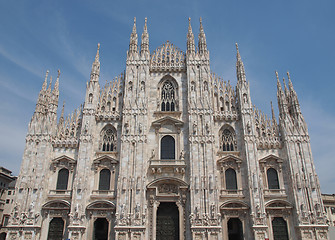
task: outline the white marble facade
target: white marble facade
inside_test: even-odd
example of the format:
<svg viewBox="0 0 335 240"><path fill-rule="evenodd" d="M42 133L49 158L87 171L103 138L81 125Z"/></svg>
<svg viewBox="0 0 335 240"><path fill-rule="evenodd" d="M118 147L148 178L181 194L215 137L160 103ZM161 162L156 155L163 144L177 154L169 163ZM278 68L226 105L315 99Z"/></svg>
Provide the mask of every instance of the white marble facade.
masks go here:
<svg viewBox="0 0 335 240"><path fill-rule="evenodd" d="M243 63L237 46L237 85L233 86L211 72L209 52L201 19L197 49L190 21L187 36L186 53L169 42L164 43L154 51L149 52L149 37L146 20L139 47L135 20L130 39L125 72L104 86L100 86L99 45L87 86L84 104L68 116L64 116L64 105L61 114L57 118L59 74L53 88L49 82L47 72L28 131L21 169L16 186L16 204L12 211L7 235L8 239L150 239L183 239L328 239L328 231L318 178L314 166L307 127L300 109L298 99L288 73L288 84L280 82L277 73L277 91L279 115L277 119L272 108L272 116L268 117L253 105ZM162 221L169 225L162 228Z"/></svg>

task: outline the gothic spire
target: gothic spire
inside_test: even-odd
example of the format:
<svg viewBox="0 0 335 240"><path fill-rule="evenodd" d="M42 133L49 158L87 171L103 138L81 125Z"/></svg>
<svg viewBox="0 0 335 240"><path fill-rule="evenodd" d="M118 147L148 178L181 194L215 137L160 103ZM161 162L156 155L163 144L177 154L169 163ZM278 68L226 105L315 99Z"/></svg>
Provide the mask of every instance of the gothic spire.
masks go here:
<svg viewBox="0 0 335 240"><path fill-rule="evenodd" d="M293 87L292 81L291 81L289 72L287 72L288 79L289 83L287 84L289 84L289 88L291 99L291 105L294 106L294 110L298 115L300 112L300 105L298 99L297 94Z"/></svg>
<svg viewBox="0 0 335 240"><path fill-rule="evenodd" d="M45 91L47 88L47 80L49 72L49 70L47 70L46 73L44 82L42 86L42 90Z"/></svg>
<svg viewBox="0 0 335 240"><path fill-rule="evenodd" d="M188 28L187 41L187 53L191 54L195 53L195 48L194 35L192 29L191 23L191 19L190 17L188 18L189 22Z"/></svg>
<svg viewBox="0 0 335 240"><path fill-rule="evenodd" d="M130 53L138 52L138 38L136 28L136 17L134 17L134 23L132 32L130 37L129 52Z"/></svg>
<svg viewBox="0 0 335 240"><path fill-rule="evenodd" d="M58 97L59 93L59 83L60 71L58 68L58 73L55 85L54 86L53 93L52 91L53 95L57 95Z"/></svg>
<svg viewBox="0 0 335 240"><path fill-rule="evenodd" d="M150 53L149 52L149 35L147 29L147 18L145 18L145 21L144 30L142 34L141 41L141 55L146 54Z"/></svg>
<svg viewBox="0 0 335 240"><path fill-rule="evenodd" d="M272 120L275 124L276 123L276 119L274 110L273 105L271 100L270 104L271 102L271 106Z"/></svg>
<svg viewBox="0 0 335 240"><path fill-rule="evenodd" d="M60 118L59 119L59 125L62 125L64 122L64 115L65 101L63 101L63 104Z"/></svg>
<svg viewBox="0 0 335 240"><path fill-rule="evenodd" d="M200 31L198 37L198 49L200 54L203 54L207 52L206 36L205 35L202 23L202 19L200 16Z"/></svg>
<svg viewBox="0 0 335 240"><path fill-rule="evenodd" d="M92 66L90 82L96 82L99 80L100 70L99 52L100 50L100 43L98 43L97 47L97 51L94 62L93 62Z"/></svg>
<svg viewBox="0 0 335 240"><path fill-rule="evenodd" d="M50 80L49 85L47 91L49 95L51 92L52 80L52 76L50 76Z"/></svg>
<svg viewBox="0 0 335 240"><path fill-rule="evenodd" d="M246 83L246 77L245 72L244 65L241 58L237 42L236 44L236 48L237 54L236 58L237 58L236 66L236 70L238 83Z"/></svg>

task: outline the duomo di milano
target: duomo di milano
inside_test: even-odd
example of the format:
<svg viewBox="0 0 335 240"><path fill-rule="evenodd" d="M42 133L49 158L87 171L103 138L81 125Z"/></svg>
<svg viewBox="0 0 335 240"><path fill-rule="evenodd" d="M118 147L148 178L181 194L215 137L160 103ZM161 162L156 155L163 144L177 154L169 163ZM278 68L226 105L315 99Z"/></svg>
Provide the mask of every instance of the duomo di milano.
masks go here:
<svg viewBox="0 0 335 240"><path fill-rule="evenodd" d="M153 51L149 52L149 37L146 21L139 45L135 21L131 35L125 72L104 86L99 83L100 68L99 45L86 89L84 104L68 116L64 116L64 105L60 115L57 115L59 92L59 73L55 84L48 83L48 71L38 98L35 111L29 124L22 164L16 187L16 203L11 213L7 238L13 240L44 239L127 240L134 239L195 240L249 240L328 239L328 231L318 178L314 166L307 126L300 109L298 98L288 74L286 82L281 83L277 75L277 93L279 116L278 121L272 108L272 117L268 117L255 107L250 96L250 87L237 45L237 60L236 65L237 85L233 86L211 72L209 53L201 20L197 48L190 22L188 28L186 53L168 41Z"/></svg>

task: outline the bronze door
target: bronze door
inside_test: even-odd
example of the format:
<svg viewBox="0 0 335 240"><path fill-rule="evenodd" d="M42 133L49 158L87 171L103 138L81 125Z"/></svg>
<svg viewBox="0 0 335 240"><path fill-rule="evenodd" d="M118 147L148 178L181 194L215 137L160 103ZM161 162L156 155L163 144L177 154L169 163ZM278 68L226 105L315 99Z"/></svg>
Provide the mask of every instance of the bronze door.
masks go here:
<svg viewBox="0 0 335 240"><path fill-rule="evenodd" d="M174 202L161 202L158 208L157 213L156 235L156 240L179 240L179 212L178 208Z"/></svg>

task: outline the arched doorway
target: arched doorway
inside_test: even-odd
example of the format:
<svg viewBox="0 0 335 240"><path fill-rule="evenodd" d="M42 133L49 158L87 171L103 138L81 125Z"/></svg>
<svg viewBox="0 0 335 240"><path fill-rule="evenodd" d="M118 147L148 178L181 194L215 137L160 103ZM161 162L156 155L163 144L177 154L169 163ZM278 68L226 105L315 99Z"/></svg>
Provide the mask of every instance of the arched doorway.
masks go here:
<svg viewBox="0 0 335 240"><path fill-rule="evenodd" d="M281 217L276 217L272 220L273 238L275 240L289 240L288 234L287 225L286 221Z"/></svg>
<svg viewBox="0 0 335 240"><path fill-rule="evenodd" d="M161 202L158 208L157 213L156 234L156 240L179 240L179 211L177 206L175 202Z"/></svg>
<svg viewBox="0 0 335 240"><path fill-rule="evenodd" d="M242 223L239 218L230 218L228 222L228 236L229 240L243 240L243 230Z"/></svg>
<svg viewBox="0 0 335 240"><path fill-rule="evenodd" d="M109 229L108 224L109 226L107 219L105 218L97 218L94 223L94 229L93 240L108 240L108 233Z"/></svg>
<svg viewBox="0 0 335 240"><path fill-rule="evenodd" d="M56 217L52 219L49 225L48 240L56 240L63 239L64 221L63 219L59 217Z"/></svg>

